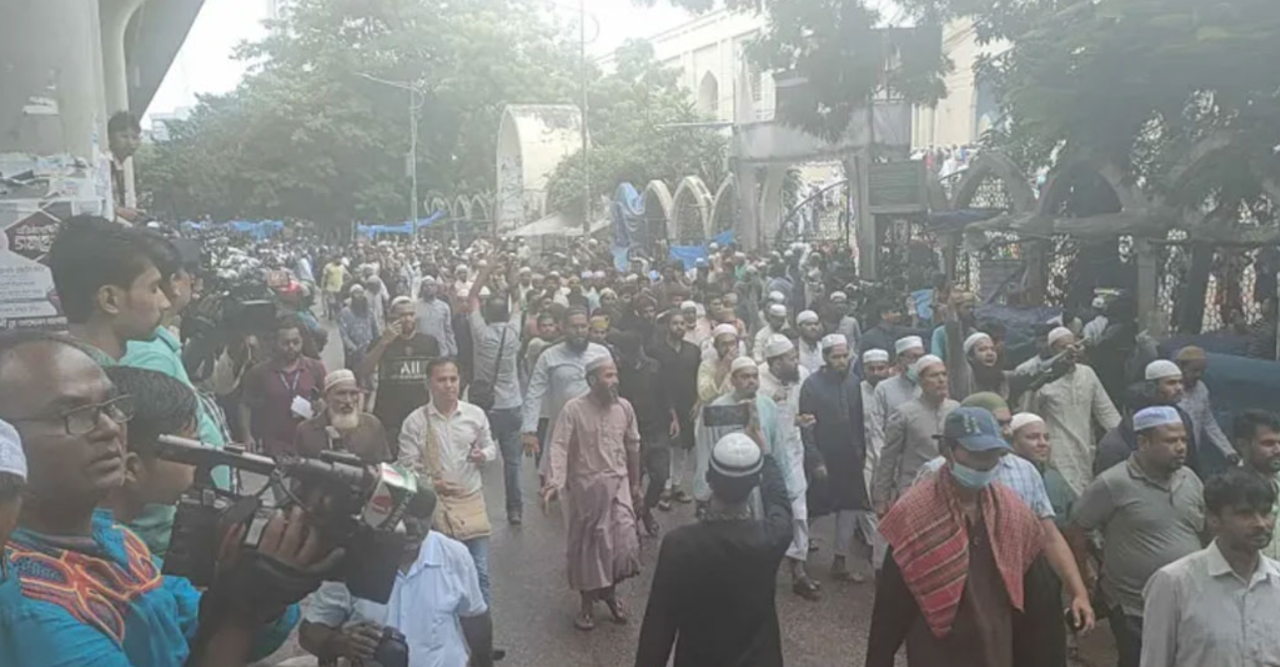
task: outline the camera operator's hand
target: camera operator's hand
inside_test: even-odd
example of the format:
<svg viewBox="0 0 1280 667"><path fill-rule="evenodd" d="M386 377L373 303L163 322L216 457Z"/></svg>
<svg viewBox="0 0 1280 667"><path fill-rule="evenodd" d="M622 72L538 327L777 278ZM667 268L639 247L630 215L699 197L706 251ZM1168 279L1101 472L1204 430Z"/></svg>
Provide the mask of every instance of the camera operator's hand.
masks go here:
<svg viewBox="0 0 1280 667"><path fill-rule="evenodd" d="M345 626L340 632L335 634L330 643L329 652L334 655L354 660L372 660L381 640L382 626L366 622L362 622Z"/></svg>

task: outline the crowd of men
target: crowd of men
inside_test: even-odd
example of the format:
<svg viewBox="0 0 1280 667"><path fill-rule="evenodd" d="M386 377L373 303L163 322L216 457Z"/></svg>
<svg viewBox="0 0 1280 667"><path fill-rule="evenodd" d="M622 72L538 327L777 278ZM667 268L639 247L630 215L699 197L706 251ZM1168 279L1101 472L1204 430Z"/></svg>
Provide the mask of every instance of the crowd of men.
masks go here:
<svg viewBox="0 0 1280 667"><path fill-rule="evenodd" d="M505 521L520 527L528 503L563 514L567 584L581 599L572 626L591 632L602 602L609 622L631 620L617 587L639 573L641 539L662 539L634 663L642 667L768 666L784 664L774 593L781 568L794 594L811 601L831 594L810 569L813 519L832 517L830 580L876 583L866 666L890 667L903 646L912 667L1065 666L1070 638L1106 618L1116 639L1119 667L1259 666L1280 664L1280 634L1267 629L1280 612L1280 565L1271 539L1280 470L1280 416L1244 411L1226 435L1216 422L1204 378L1208 355L1190 346L1168 359L1144 358L1124 295L1098 300L1094 318L1063 316L1036 329L1036 350L1016 359L1001 323L980 321L975 297L938 283L926 314L903 294L868 291L857 280L849 252L801 245L759 256L713 243L695 264L634 258L621 270L606 246L591 239L538 257L522 244L480 239L472 243L203 240L204 254L168 234L78 217L65 222L48 256L67 333L8 332L0 338L0 534L6 541L0 595L0 665L239 665L271 653L296 628L301 646L325 664L370 664L397 631L413 665L484 666L494 661L492 604L489 564L490 518L481 470L501 464ZM398 526L407 543L387 602L362 599L327 574L340 556L302 507L271 518L254 550L238 549L244 528L232 528L222 543L217 578L204 590L160 570L171 545L176 503L193 482L193 468L161 456L161 436L191 437L214 449L237 443L276 459L344 452L367 464L396 464L423 487ZM235 247L271 294L269 317L254 317L263 304L222 307L212 332L197 326L214 298L211 248ZM326 345L341 345L345 367L328 369L319 354ZM693 503L697 522L677 527L671 508ZM527 503L520 483L535 465L539 496Z"/></svg>

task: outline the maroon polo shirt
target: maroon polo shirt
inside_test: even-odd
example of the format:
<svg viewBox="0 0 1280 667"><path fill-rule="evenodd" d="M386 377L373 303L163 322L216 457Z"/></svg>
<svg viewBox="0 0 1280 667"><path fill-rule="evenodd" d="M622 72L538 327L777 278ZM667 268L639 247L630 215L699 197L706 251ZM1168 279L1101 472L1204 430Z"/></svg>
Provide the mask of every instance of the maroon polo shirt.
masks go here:
<svg viewBox="0 0 1280 667"><path fill-rule="evenodd" d="M251 427L254 435L267 455L295 454L294 442L297 425L303 421L293 415L291 408L295 395L310 401L314 391L317 395L322 388L326 372L324 364L317 360L303 356L293 371L284 370L284 360L274 359L259 364L248 371L243 380L244 402L251 410Z"/></svg>

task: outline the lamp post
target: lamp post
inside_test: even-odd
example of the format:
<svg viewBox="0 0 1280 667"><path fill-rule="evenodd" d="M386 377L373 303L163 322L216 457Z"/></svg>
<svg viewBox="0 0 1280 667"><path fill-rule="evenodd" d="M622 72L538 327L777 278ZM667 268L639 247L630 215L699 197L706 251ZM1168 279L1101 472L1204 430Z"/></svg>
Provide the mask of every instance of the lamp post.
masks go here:
<svg viewBox="0 0 1280 667"><path fill-rule="evenodd" d="M419 219L419 199L416 163L418 135L418 113L420 106L418 100L419 90L417 86L410 82L401 82L385 80L366 73L357 73L361 77L374 82L408 91L409 95L410 149L407 159L407 169L411 182L411 194L410 215L414 238L417 238Z"/></svg>

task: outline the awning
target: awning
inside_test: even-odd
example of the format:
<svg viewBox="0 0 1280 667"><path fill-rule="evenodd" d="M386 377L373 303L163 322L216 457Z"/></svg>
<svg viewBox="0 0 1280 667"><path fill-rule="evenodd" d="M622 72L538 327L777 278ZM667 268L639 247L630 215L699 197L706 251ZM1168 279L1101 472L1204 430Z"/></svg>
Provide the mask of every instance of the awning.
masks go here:
<svg viewBox="0 0 1280 667"><path fill-rule="evenodd" d="M582 236L582 219L579 215L570 213L555 213L502 235L523 238L546 236ZM590 233L594 234L606 228L611 224L609 218L605 218L592 223Z"/></svg>

